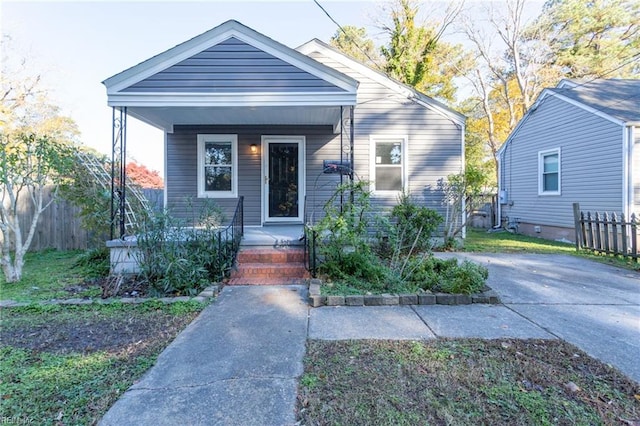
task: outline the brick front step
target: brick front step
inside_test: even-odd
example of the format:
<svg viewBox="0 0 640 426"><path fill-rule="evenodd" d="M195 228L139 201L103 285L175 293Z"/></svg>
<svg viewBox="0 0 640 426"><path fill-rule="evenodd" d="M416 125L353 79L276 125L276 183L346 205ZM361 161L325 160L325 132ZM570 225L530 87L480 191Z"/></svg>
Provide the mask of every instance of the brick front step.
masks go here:
<svg viewBox="0 0 640 426"><path fill-rule="evenodd" d="M307 279L301 278L254 278L239 277L235 278L231 278L226 284L231 286L238 285L302 285L306 284Z"/></svg>
<svg viewBox="0 0 640 426"><path fill-rule="evenodd" d="M310 277L304 263L304 257L305 253L303 248L266 248L244 248L238 254L237 265L230 278L228 285L285 285L304 284L306 279Z"/></svg>
<svg viewBox="0 0 640 426"><path fill-rule="evenodd" d="M285 248L279 249L270 248L272 249L247 249L241 250L238 254L238 264L251 263L266 263L270 264L277 263L290 263L294 262L299 263L304 262L304 249Z"/></svg>
<svg viewBox="0 0 640 426"><path fill-rule="evenodd" d="M235 272L234 277L278 278L306 278L308 273L303 263L278 263L274 264L262 263L244 263L242 264L238 264L236 274Z"/></svg>

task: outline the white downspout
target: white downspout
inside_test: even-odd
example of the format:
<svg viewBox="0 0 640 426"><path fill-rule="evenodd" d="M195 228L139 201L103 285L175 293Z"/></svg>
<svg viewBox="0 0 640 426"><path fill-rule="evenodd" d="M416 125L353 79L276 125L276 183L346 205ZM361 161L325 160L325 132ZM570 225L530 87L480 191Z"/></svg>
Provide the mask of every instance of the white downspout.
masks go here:
<svg viewBox="0 0 640 426"><path fill-rule="evenodd" d="M465 126L464 122L461 126L461 157L462 173L464 174L466 171L465 145ZM466 209L466 196L463 195L462 201L461 212L461 218L463 226L461 232L462 239L466 239L466 224L465 222L467 218Z"/></svg>

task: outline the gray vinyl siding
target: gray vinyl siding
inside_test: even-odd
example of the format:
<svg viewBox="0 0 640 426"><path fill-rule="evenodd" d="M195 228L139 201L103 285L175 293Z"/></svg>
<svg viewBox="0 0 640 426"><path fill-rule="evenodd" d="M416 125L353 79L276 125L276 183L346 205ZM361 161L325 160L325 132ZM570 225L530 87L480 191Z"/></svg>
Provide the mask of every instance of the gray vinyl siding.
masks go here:
<svg viewBox="0 0 640 426"><path fill-rule="evenodd" d="M315 208L321 212L324 201L339 180L339 175L322 175L322 159L339 159L340 146L338 137L334 135L330 126L176 126L173 134L167 134L167 172L166 179L167 205L171 212L178 217L188 218L197 213L208 203L213 203L222 208L229 220L238 202L238 198L215 198L205 199L197 197L197 134L238 134L238 196L244 196L244 213L245 225L261 225L262 200L261 155L250 153L250 144L261 145L262 135L288 135L305 136L306 168L306 191L308 203L315 200ZM314 206L309 206L310 211Z"/></svg>
<svg viewBox="0 0 640 426"><path fill-rule="evenodd" d="M441 114L410 101L391 90L339 64L315 55L315 59L359 81L358 98L354 120L355 142L354 161L357 178L369 181L370 159L370 135L408 136L408 190L423 204L442 211L442 194L437 191L438 180L462 170L462 128ZM340 134L333 134L332 126L175 126L174 133L167 135L167 165L166 185L168 206L178 215L189 216L189 205L199 208L205 201L197 198L197 134L238 134L238 195L245 196L245 225L261 225L262 199L261 162L260 155L251 154L248 147L253 144L261 145L261 135L297 135L306 137L306 217L310 220L317 220L322 216L324 204L334 192L341 177L337 174L322 174L323 160L339 160L341 156ZM396 196L374 194L372 200L373 207L379 211L386 210L396 204ZM235 207L237 198L212 200L230 215ZM346 125L343 135L344 148L349 146L349 129Z"/></svg>
<svg viewBox="0 0 640 426"><path fill-rule="evenodd" d="M407 191L422 204L442 211L442 194L437 190L438 180L462 170L462 127L437 112L411 101L377 82L327 57L314 53L310 57L359 81L357 100L354 115L355 147L354 160L356 173L359 178L367 181L371 180L370 171L370 136L408 136L408 174ZM397 195L382 195L374 192L371 202L375 209L379 211L387 210L397 203Z"/></svg>
<svg viewBox="0 0 640 426"><path fill-rule="evenodd" d="M531 110L503 153L502 188L507 190L509 204L503 206L503 216L526 223L573 228L572 202L579 202L582 210L622 212L622 189L623 173L622 142L623 128L607 120L576 106L553 97L548 97L542 101L535 111ZM560 148L560 185L561 195L538 195L538 152Z"/></svg>
<svg viewBox="0 0 640 426"><path fill-rule="evenodd" d="M231 38L220 43L124 89L123 92L168 92L199 93L218 92L233 93L256 92L311 92L344 91L334 85L237 39Z"/></svg>

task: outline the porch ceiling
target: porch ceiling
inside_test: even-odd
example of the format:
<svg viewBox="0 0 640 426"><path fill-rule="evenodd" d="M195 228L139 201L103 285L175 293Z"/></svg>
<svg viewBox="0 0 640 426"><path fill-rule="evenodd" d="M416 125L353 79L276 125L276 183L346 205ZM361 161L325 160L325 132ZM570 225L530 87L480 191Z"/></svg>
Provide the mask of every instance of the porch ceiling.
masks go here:
<svg viewBox="0 0 640 426"><path fill-rule="evenodd" d="M131 106L126 108L128 114L144 122L171 133L175 125L332 125L335 131L339 133L340 117L340 106L240 106L232 107L228 106L220 107L209 106L205 107L182 106L162 107ZM349 109L344 108L343 113Z"/></svg>

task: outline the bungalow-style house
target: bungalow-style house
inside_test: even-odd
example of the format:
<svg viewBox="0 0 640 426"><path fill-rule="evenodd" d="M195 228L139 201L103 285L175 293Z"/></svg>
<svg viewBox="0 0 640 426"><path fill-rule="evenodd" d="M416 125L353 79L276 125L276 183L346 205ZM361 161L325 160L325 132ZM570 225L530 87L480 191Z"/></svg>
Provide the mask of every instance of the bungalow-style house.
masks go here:
<svg viewBox="0 0 640 426"><path fill-rule="evenodd" d="M313 40L295 49L283 45L235 21L231 20L105 80L109 106L114 107L114 116L124 113L163 130L165 134L165 206L181 211L188 199L196 207L205 200L213 200L231 216L240 197L244 197L244 225L258 227L281 224L302 224L306 218L318 213L341 179L347 179L352 168L356 179L371 181L372 203L382 208L394 204L399 193L404 189L432 207L440 207L441 197L435 190L438 179L463 170L465 117L440 103L339 52L321 41Z"/></svg>
<svg viewBox="0 0 640 426"><path fill-rule="evenodd" d="M572 204L578 202L582 211L623 213L628 219L632 213L640 214L640 80L598 79L584 82L563 79L555 88L545 89L508 138L499 152L499 185L502 223L522 233L552 239L576 240Z"/></svg>

